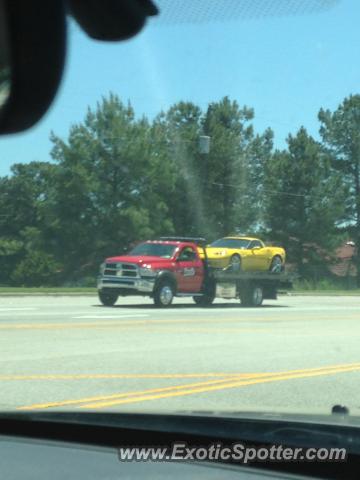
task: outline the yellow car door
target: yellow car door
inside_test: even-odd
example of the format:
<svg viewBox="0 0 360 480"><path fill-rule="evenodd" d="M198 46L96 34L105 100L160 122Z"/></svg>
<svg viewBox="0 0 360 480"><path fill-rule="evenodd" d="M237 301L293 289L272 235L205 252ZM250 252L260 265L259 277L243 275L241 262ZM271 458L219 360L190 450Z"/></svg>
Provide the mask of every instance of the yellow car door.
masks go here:
<svg viewBox="0 0 360 480"><path fill-rule="evenodd" d="M262 244L262 242L258 240L253 240L249 246L250 254L248 257L248 262L249 270L264 271L268 270L269 266L269 249Z"/></svg>

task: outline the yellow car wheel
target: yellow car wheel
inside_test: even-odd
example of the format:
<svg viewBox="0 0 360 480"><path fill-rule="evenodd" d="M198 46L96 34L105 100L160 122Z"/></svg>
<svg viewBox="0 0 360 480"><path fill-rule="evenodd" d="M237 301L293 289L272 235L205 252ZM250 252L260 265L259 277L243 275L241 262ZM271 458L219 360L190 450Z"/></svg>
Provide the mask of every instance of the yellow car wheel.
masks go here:
<svg viewBox="0 0 360 480"><path fill-rule="evenodd" d="M283 271L284 267L283 262L280 256L276 255L277 256L274 256L271 262L269 270L272 273L280 273Z"/></svg>
<svg viewBox="0 0 360 480"><path fill-rule="evenodd" d="M236 254L233 254L230 259L230 260L229 264L232 270L236 272L240 272L242 268L241 259L240 255Z"/></svg>

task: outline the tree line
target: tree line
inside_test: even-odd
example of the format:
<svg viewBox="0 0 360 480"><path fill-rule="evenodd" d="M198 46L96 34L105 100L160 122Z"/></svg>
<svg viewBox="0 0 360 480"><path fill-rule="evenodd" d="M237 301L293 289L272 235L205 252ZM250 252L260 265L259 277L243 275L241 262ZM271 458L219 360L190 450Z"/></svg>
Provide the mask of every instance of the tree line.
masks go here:
<svg viewBox="0 0 360 480"><path fill-rule="evenodd" d="M131 104L123 102L112 92L93 108L89 108L82 122L72 125L66 140L51 132L51 162L34 162L12 165L11 174L0 178L0 285L70 285L93 284L98 267L104 257L121 253L135 242L163 235L204 236L210 241L228 234L256 234L267 240L281 243L287 250L288 260L304 279L326 275L333 261L335 249L347 238L360 245L360 94L346 97L335 111L320 109L318 116L321 141L317 141L302 126L295 135L288 135L286 149L274 149L272 128L258 134L253 128L254 110L226 97L209 104L205 110L191 102L178 102L152 119L137 117ZM199 150L200 136L210 136L210 150L206 155ZM360 287L360 257L356 255L358 282Z"/></svg>

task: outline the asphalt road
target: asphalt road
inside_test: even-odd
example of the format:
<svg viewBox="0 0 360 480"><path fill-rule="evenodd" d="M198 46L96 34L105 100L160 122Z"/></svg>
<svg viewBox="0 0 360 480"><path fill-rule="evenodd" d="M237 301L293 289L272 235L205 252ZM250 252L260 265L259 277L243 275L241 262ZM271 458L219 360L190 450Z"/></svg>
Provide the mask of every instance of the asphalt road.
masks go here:
<svg viewBox="0 0 360 480"><path fill-rule="evenodd" d="M317 297L283 296L277 301L268 301L261 309L241 308L237 302L217 301L212 308L198 308L189 300L178 299L171 309L156 310L149 299L121 299L116 306L108 308L100 305L96 297L0 297L0 409L51 409L137 411L195 411L199 410L329 412L333 404L346 404L352 413L360 414L360 297Z"/></svg>

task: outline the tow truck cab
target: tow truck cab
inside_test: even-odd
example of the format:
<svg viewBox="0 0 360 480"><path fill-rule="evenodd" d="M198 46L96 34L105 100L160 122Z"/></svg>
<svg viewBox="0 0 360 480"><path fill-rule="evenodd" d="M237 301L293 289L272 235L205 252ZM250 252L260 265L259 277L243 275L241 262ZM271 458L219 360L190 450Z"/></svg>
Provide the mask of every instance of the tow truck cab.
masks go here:
<svg viewBox="0 0 360 480"><path fill-rule="evenodd" d="M100 274L98 280L98 291L101 302L106 305L113 305L119 296L138 295L150 296L158 306L166 306L171 304L173 296L203 296L206 277L206 261L200 257L201 248L199 245L203 239L172 239L168 237L163 239L141 243L126 255L107 258L100 268Z"/></svg>

